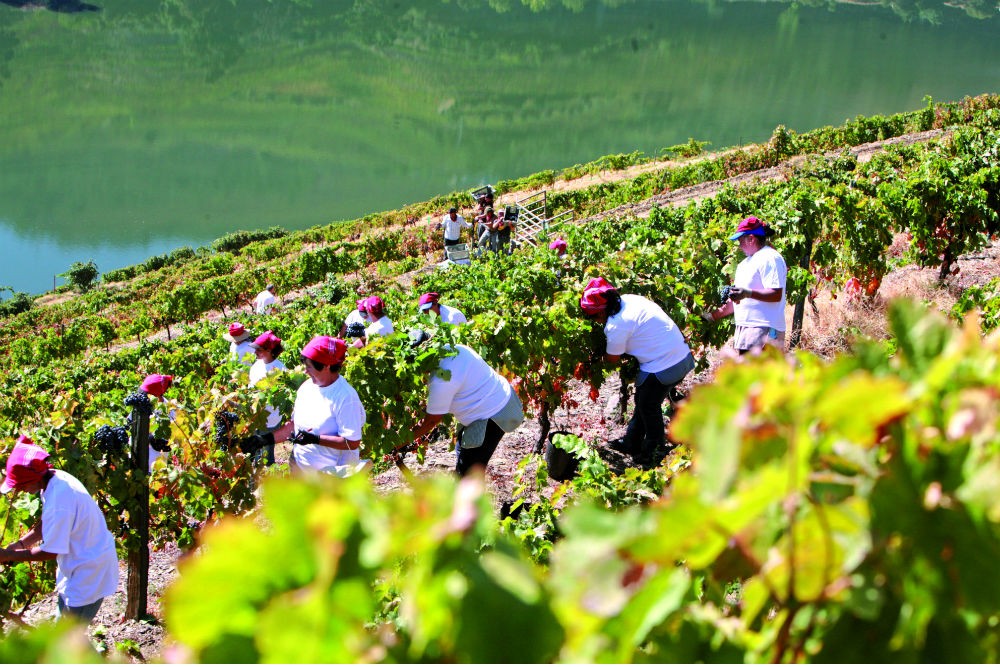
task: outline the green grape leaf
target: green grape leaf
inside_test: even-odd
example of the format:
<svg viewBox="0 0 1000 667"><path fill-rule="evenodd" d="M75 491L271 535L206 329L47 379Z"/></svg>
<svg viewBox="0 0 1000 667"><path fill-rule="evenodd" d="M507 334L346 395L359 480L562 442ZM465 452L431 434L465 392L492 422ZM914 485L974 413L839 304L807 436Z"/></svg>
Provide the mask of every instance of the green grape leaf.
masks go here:
<svg viewBox="0 0 1000 667"><path fill-rule="evenodd" d="M859 371L824 391L815 405L815 417L820 420L823 429L832 432L845 439L862 444L873 444L879 427L908 412L913 403L907 394L907 385L897 378L876 378Z"/></svg>

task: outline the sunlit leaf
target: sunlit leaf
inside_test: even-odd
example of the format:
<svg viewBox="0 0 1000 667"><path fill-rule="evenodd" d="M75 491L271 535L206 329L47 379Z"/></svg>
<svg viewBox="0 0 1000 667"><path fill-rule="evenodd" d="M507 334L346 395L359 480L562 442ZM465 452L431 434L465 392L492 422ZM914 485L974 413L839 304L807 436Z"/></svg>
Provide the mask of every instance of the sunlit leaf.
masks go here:
<svg viewBox="0 0 1000 667"><path fill-rule="evenodd" d="M815 416L821 421L823 428L835 432L852 441L862 443L873 443L878 426L906 412L911 403L906 393L906 385L900 380L892 378L875 378L863 373L856 373L833 387L828 387L815 406Z"/></svg>

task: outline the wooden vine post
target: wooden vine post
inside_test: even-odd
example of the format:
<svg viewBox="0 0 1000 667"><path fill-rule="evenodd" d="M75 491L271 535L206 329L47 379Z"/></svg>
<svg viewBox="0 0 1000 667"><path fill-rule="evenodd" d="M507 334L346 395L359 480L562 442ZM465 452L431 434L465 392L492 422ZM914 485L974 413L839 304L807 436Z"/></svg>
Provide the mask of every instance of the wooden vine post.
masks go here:
<svg viewBox="0 0 1000 667"><path fill-rule="evenodd" d="M800 344L804 320L804 312L806 299L808 298L808 290L794 305L792 324L789 338L787 342L787 348L790 350L797 348ZM813 240L811 236L807 235L806 237L804 250L799 262L799 267L808 272L812 253Z"/></svg>
<svg viewBox="0 0 1000 667"><path fill-rule="evenodd" d="M129 549L128 558L127 596L125 618L129 620L141 620L147 613L149 554L149 481L148 475L149 453L149 415L135 405L132 411L132 430L131 434L133 470L136 480L140 481L140 487L131 504L130 522L137 535L137 543Z"/></svg>

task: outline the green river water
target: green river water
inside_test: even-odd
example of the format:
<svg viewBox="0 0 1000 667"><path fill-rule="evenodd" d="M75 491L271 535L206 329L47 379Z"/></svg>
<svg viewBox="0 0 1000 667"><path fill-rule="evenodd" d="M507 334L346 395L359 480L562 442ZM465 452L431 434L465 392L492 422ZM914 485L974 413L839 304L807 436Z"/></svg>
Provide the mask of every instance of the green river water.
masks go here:
<svg viewBox="0 0 1000 667"><path fill-rule="evenodd" d="M605 154L640 150L651 155L691 137L722 147L765 140L779 123L801 132L863 114L888 114L922 107L928 94L940 102L1000 90L1000 17L995 0L961 9L936 5L896 4L896 11L877 6L671 0L194 0L43 0L37 4L0 0L0 285L34 293L53 288L53 277L77 260L93 259L105 271L184 245L200 246L232 230L275 226L296 229L351 218L489 182L588 161Z"/></svg>

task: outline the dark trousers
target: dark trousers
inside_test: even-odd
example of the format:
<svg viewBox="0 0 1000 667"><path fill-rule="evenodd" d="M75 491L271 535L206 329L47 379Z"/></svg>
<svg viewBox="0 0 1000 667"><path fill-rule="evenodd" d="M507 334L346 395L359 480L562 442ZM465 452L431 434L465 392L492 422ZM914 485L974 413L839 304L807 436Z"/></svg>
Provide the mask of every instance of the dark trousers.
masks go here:
<svg viewBox="0 0 1000 667"><path fill-rule="evenodd" d="M483 443L480 447L469 449L457 448L457 456L456 471L460 477L466 476L473 467L480 465L485 469L504 434L504 432L492 419L488 421Z"/></svg>
<svg viewBox="0 0 1000 667"><path fill-rule="evenodd" d="M662 406L671 385L664 385L653 375L649 375L640 386L636 387L635 394L635 411L628 425L624 438L625 443L633 453L649 453L665 443L664 423L662 411Z"/></svg>
<svg viewBox="0 0 1000 667"><path fill-rule="evenodd" d="M665 443L664 423L662 407L670 389L678 384L694 367L693 356L689 353L683 360L659 373L668 383L661 382L655 374L648 375L635 391L635 410L623 438L625 446L635 454L651 454L658 447Z"/></svg>

